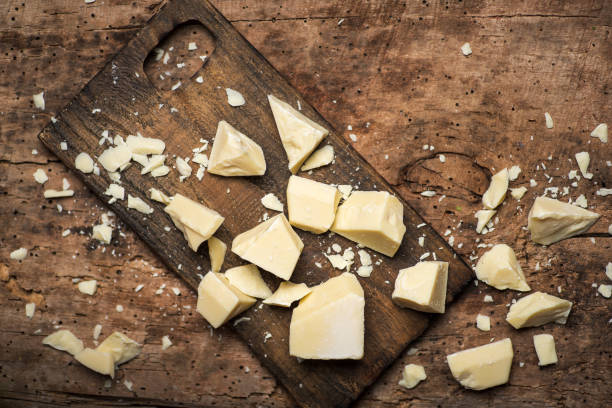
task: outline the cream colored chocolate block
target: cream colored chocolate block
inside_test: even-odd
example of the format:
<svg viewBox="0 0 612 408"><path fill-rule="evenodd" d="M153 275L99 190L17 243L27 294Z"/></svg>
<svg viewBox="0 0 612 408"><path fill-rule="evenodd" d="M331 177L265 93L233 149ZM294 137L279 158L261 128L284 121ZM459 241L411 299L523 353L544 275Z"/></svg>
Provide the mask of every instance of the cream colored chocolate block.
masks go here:
<svg viewBox="0 0 612 408"><path fill-rule="evenodd" d="M110 244L112 238L112 234L113 230L111 226L103 224L94 225L92 229L92 238L93 238L107 244Z"/></svg>
<svg viewBox="0 0 612 408"><path fill-rule="evenodd" d="M318 234L328 231L334 220L341 195L338 189L329 185L293 175L289 179L287 190L287 199L289 220L292 225L298 228Z"/></svg>
<svg viewBox="0 0 612 408"><path fill-rule="evenodd" d="M136 357L141 351L142 345L131 339L124 334L119 332L114 332L104 340L95 350L108 353L113 357L114 364L119 365L124 363Z"/></svg>
<svg viewBox="0 0 612 408"><path fill-rule="evenodd" d="M425 371L423 366L414 364L409 364L404 367L402 374L402 379L397 383L401 386L407 389L412 389L416 387L419 383L427 378Z"/></svg>
<svg viewBox="0 0 612 408"><path fill-rule="evenodd" d="M143 167L141 170L141 176L150 172L155 178L156 171L166 174L159 174L163 175L167 174L167 171L163 170L164 165L166 157L166 155L153 155ZM168 170L169 172L169 167Z"/></svg>
<svg viewBox="0 0 612 408"><path fill-rule="evenodd" d="M110 196L115 199L118 200L124 200L125 196L125 191L124 187L114 183L111 183L105 191L104 194Z"/></svg>
<svg viewBox="0 0 612 408"><path fill-rule="evenodd" d="M211 264L211 270L214 272L219 272L223 264L225 256L227 249L227 245L219 239L213 236L207 240L208 244L209 255Z"/></svg>
<svg viewBox="0 0 612 408"><path fill-rule="evenodd" d="M401 307L432 313L444 313L448 274L448 263L439 261L423 261L411 267L400 270L395 282L395 288L392 294L392 299L394 303Z"/></svg>
<svg viewBox="0 0 612 408"><path fill-rule="evenodd" d="M171 200L170 199L166 194L159 190L155 188L150 188L149 190L150 194L150 198L155 201L162 203L166 205L170 204Z"/></svg>
<svg viewBox="0 0 612 408"><path fill-rule="evenodd" d="M237 236L232 241L232 251L242 258L275 275L285 280L289 280L304 246L302 241L292 228L284 214L280 214Z"/></svg>
<svg viewBox="0 0 612 408"><path fill-rule="evenodd" d="M43 194L45 198L58 198L71 197L75 194L73 190L61 190L47 189L49 190L45 190Z"/></svg>
<svg viewBox="0 0 612 408"><path fill-rule="evenodd" d="M98 162L109 172L114 172L118 170L129 163L132 156L132 152L127 145L121 145L114 147L110 147L104 151L98 158Z"/></svg>
<svg viewBox="0 0 612 408"><path fill-rule="evenodd" d="M557 364L558 360L556 352L555 344L553 336L549 334L541 334L533 336L533 340L537 356L539 361L537 365L542 366L553 364Z"/></svg>
<svg viewBox="0 0 612 408"><path fill-rule="evenodd" d="M114 378L115 368L115 362L111 353L95 349L85 348L74 356L76 360L86 367L103 375L108 375L112 378Z"/></svg>
<svg viewBox="0 0 612 408"><path fill-rule="evenodd" d="M586 231L599 219L600 215L576 206L546 197L537 197L528 215L528 228L531 233L531 237L532 241L544 245L548 245L579 234Z"/></svg>
<svg viewBox="0 0 612 408"><path fill-rule="evenodd" d="M447 356L447 361L453 376L463 387L475 390L482 390L497 386L506 383L509 378L513 356L512 344L510 338L507 338L496 342L473 348L454 353Z"/></svg>
<svg viewBox="0 0 612 408"><path fill-rule="evenodd" d="M252 297L264 299L272 295L272 292L263 280L257 267L253 264L249 264L228 269L225 273L225 276L228 280L230 284L245 294Z"/></svg>
<svg viewBox="0 0 612 408"><path fill-rule="evenodd" d="M476 232L481 234L483 230L487 224L495 214L497 212L494 210L480 210L475 213L475 217L477 218L477 223Z"/></svg>
<svg viewBox="0 0 612 408"><path fill-rule="evenodd" d="M231 285L226 277L221 274L213 272L209 272L204 276L199 285L198 290L197 311L216 329L234 317L245 311L255 303L256 299L245 294Z"/></svg>
<svg viewBox="0 0 612 408"><path fill-rule="evenodd" d="M482 202L485 208L492 210L494 209L502 203L505 197L508 188L509 176L507 168L505 168L499 172L492 177L491 182L487 190L484 194L482 198Z"/></svg>
<svg viewBox="0 0 612 408"><path fill-rule="evenodd" d="M325 166L331 163L334 159L334 149L332 145L325 145L314 152L304 163L301 168L301 171L306 171Z"/></svg>
<svg viewBox="0 0 612 408"><path fill-rule="evenodd" d="M42 342L44 345L48 345L58 350L67 352L74 356L80 352L84 349L83 342L79 339L71 332L68 330L63 329L55 332L45 337Z"/></svg>
<svg viewBox="0 0 612 408"><path fill-rule="evenodd" d="M170 215L177 228L182 231L192 250L197 251L199 245L205 240L209 239L221 225L225 219L220 214L213 210L180 194L176 194L170 203L163 210Z"/></svg>
<svg viewBox="0 0 612 408"><path fill-rule="evenodd" d="M126 144L134 154L146 155L153 154L162 154L165 148L165 144L162 140L153 138L149 138L140 136L129 135L126 140Z"/></svg>
<svg viewBox="0 0 612 408"><path fill-rule="evenodd" d="M311 293L300 301L299 305L293 310L290 326L289 355L305 359L321 359L325 360L346 359L362 359L364 350L364 312L365 302L363 289L354 275L346 272L312 288Z"/></svg>
<svg viewBox="0 0 612 408"><path fill-rule="evenodd" d="M224 121L219 121L217 131L209 159L208 170L210 173L224 176L256 176L263 175L266 170L266 165L263 151L259 145L251 139L231 126L231 125Z"/></svg>
<svg viewBox="0 0 612 408"><path fill-rule="evenodd" d="M331 228L332 231L349 239L381 253L391 257L395 254L399 247L406 229L403 220L403 206L399 200L387 192L367 191L354 191L338 208L334 222Z"/></svg>
<svg viewBox="0 0 612 408"><path fill-rule="evenodd" d="M582 175L587 179L591 179L593 176L593 174L588 172L588 168L590 163L590 155L588 152L584 151L585 152L580 152L575 154L575 157L580 170Z"/></svg>
<svg viewBox="0 0 612 408"><path fill-rule="evenodd" d="M307 287L307 285L303 283L297 284L285 281L287 282L281 282L278 288L271 296L266 298L263 302L265 304L283 307L290 307L293 302L301 299L310 293L312 289Z"/></svg>
<svg viewBox="0 0 612 408"><path fill-rule="evenodd" d="M527 282L514 252L512 248L505 244L497 244L492 248L480 257L475 269L476 273L478 279L500 290L511 289L521 291L527 291L531 290Z"/></svg>
<svg viewBox="0 0 612 408"><path fill-rule="evenodd" d="M476 326L479 330L484 331L490 331L491 326L490 325L490 319L487 315L478 314L476 320Z"/></svg>
<svg viewBox="0 0 612 408"><path fill-rule="evenodd" d="M127 207L131 209L134 209L139 212L147 215L153 213L154 211L145 201L138 197L132 196L132 195L128 193Z"/></svg>
<svg viewBox="0 0 612 408"><path fill-rule="evenodd" d="M86 281L82 281L77 284L78 289L81 293L86 294L92 296L94 295L97 289L97 281L95 280L88 280Z"/></svg>
<svg viewBox="0 0 612 408"><path fill-rule="evenodd" d="M602 143L607 143L608 141L608 125L605 123L601 123L591 132L590 136L599 138Z"/></svg>
<svg viewBox="0 0 612 408"><path fill-rule="evenodd" d="M40 184L44 184L47 180L48 182L48 177L44 170L40 168L33 173L33 176L36 182Z"/></svg>
<svg viewBox="0 0 612 408"><path fill-rule="evenodd" d="M92 158L86 152L81 152L76 156L75 161L75 168L84 173L92 173L94 169L94 163Z"/></svg>
<svg viewBox="0 0 612 408"><path fill-rule="evenodd" d="M522 187L515 188L511 188L511 196L518 201L520 201L523 197L527 191L527 188L522 186Z"/></svg>
<svg viewBox="0 0 612 408"><path fill-rule="evenodd" d="M270 105L283 146L287 154L289 162L288 166L292 174L296 174L303 163L319 144L324 137L328 135L329 131L305 116L297 110L287 103L280 100L272 95L267 95Z"/></svg>
<svg viewBox="0 0 612 408"><path fill-rule="evenodd" d="M510 307L506 319L514 328L518 329L526 327L534 327L543 325L552 322L559 324L565 324L570 313L572 305L572 302L550 295L540 292L536 292L522 298Z"/></svg>

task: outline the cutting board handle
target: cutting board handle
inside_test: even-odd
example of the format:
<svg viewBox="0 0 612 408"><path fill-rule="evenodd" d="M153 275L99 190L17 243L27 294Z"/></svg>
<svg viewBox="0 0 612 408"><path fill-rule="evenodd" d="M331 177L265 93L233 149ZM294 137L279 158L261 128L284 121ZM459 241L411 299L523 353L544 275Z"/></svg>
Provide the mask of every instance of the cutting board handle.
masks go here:
<svg viewBox="0 0 612 408"><path fill-rule="evenodd" d="M170 33L179 26L186 23L198 23L208 30L215 40L215 48L222 47L224 40L237 35L232 30L228 30L226 25L223 24L224 18L215 7L210 4L207 0L197 0L189 2L184 2L180 0L170 0L137 35L135 41L130 46L134 49L131 55L138 58L143 65L150 52Z"/></svg>

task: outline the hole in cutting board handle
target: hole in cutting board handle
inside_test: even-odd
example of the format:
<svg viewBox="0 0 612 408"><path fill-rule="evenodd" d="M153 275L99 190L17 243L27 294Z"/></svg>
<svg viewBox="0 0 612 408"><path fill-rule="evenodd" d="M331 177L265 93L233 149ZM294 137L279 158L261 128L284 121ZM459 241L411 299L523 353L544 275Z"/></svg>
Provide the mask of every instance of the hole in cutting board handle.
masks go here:
<svg viewBox="0 0 612 408"><path fill-rule="evenodd" d="M180 81L182 85L191 80L213 54L216 44L216 39L209 30L198 21L188 21L177 26L160 41L148 54L144 62L144 71L151 83L158 89L164 91L170 91Z"/></svg>

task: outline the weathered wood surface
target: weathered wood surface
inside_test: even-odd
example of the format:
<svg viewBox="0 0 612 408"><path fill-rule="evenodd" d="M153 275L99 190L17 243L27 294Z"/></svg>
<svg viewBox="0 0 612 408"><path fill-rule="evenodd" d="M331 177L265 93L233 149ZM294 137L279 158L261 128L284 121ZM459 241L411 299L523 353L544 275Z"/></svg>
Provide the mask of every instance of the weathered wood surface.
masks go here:
<svg viewBox="0 0 612 408"><path fill-rule="evenodd" d="M238 33L210 4L199 0L182 0L168 3L75 98L39 136L44 145L72 169L103 202L109 201L104 191L112 181L106 172L83 174L74 168L75 156L84 151L97 158L109 145L99 145L100 134L106 130L111 136L141 133L147 137L159 137L165 140L169 166L176 157L191 157L193 149L202 145L201 137L211 143L219 121L226 120L261 146L266 156L266 175L259 177L223 177L207 174L201 181L193 175L180 183L177 170L160 179L140 174L140 167L135 165L121 172L121 183L127 195L144 198L155 210L150 216L128 208L126 200L118 200L108 207L144 240L172 271L183 278L193 290L197 290L201 275L210 269L207 247L203 245L199 254L192 251L161 205L148 199L150 187L159 188L169 196L180 193L218 211L226 219L215 235L230 246L233 238L259 224L271 211L262 206L260 200L267 193L273 193L285 203L289 172L286 158L267 99L270 94L299 105L303 113L327 128L332 128ZM449 303L473 277L471 270L433 229L427 226L414 210L404 205L405 237L393 259L371 252L376 271L368 278L359 278L366 297L364 358L358 361L300 361L289 355L289 336L290 310L258 303L240 316L241 323L235 328L262 361L303 407L345 407L374 381L427 326L429 315L395 307L391 301L392 285L399 269L415 264L425 252L449 263L448 298ZM366 191L390 189L382 177L357 155L346 141L332 131L323 142L334 147L335 163L300 175L320 182L351 185ZM326 249L335 244L358 251L354 243L334 234L317 235L296 229L305 246L290 281L314 286L340 274L324 256ZM158 70L150 69L155 62L153 50L164 37L168 54L193 54L192 74L182 76L180 87L167 87L168 83L178 83L166 66L183 63L187 57L157 62ZM232 107L227 103L226 87L240 90L247 102L243 107ZM205 30L198 22L208 29L217 43L205 45L195 38L199 30ZM246 264L238 256L227 256L224 268ZM281 281L264 272L270 287L276 288ZM203 67L199 55L214 47ZM191 40L203 48L186 53ZM159 70L167 77L155 86L149 78L160 79ZM122 239L118 235L113 245L122 246ZM60 149L61 142L67 142L68 150ZM425 239L424 246L417 241L420 235ZM178 26L179 33L168 34ZM198 75L203 78L201 83L194 80Z"/></svg>
<svg viewBox="0 0 612 408"><path fill-rule="evenodd" d="M339 130L351 125L357 141L354 146L442 235L448 228L465 260L486 250L477 246L473 216L492 170L518 163L524 171L512 186L528 185L531 178L539 182L519 204L509 199L498 213L500 221L494 231L480 238L483 243L509 242L516 250L532 288L553 293L561 285L562 295L576 303L567 325L515 331L502 321L514 292L499 292L484 285L470 286L414 345L418 353L400 358L361 398L359 406L409 405L602 406L610 403L607 381L612 369L609 327L612 303L596 295L591 283L605 283L603 270L610 257L610 237L604 234L612 220L610 200L593 193L601 186L610 187L610 148L587 136L595 125L610 118L611 6L605 1L536 5L479 2L392 4L385 2L286 2L218 2L214 4L277 69ZM5 406L112 405L291 406L295 403L231 330L222 329L212 337L195 317L195 295L124 226L123 246L104 252L90 241L87 230L107 209L35 139L38 132L162 5L154 2L98 2L90 5L55 2L8 2L0 21L0 113L0 177L2 233L1 239L0 395ZM567 171L577 168L572 156L583 149L591 152L593 180L570 189L572 198L585 193L591 208L603 216L587 235L544 248L531 243L523 228L531 202L547 185L568 186ZM120 370L120 383L105 389L103 380L72 362L68 355L42 348L36 330L50 332L55 324L69 326L91 343L91 332L98 321L104 326L103 336L114 328L128 331L145 344L147 358L137 359ZM464 391L452 378L443 357L448 353L510 335L516 349L510 384L481 393ZM49 186L58 187L66 176L77 191L75 199L62 200L63 212L41 198L42 190L30 176L40 166L51 170ZM544 332L555 335L560 361L557 366L538 368L531 335ZM424 363L429 378L412 392L396 386L404 363ZM101 281L100 292L92 299L78 294L70 278L95 277ZM477 312L492 313L493 330L482 334L473 326ZM8 260L8 252L20 246L29 247L31 256L20 265ZM47 110L42 114L31 107L31 93L46 90ZM44 306L30 322L24 316L25 298ZM166 290L162 296L151 296L161 284L182 289L180 298ZM475 53L466 59L457 50L465 40L471 43ZM161 336L169 333L176 346L162 353ZM555 129L544 129L543 111L550 111L555 121ZM429 188L440 193L428 199L417 194ZM133 393L121 384L124 378L134 382ZM492 294L495 304L482 303L485 294ZM420 149L425 143L436 146L432 153ZM145 289L134 295L133 287L146 282ZM123 314L113 310L117 303L127 307ZM446 154L446 164L438 161L438 153ZM74 233L61 239L66 227ZM543 161L547 171L535 169ZM544 173L554 177L548 185Z"/></svg>

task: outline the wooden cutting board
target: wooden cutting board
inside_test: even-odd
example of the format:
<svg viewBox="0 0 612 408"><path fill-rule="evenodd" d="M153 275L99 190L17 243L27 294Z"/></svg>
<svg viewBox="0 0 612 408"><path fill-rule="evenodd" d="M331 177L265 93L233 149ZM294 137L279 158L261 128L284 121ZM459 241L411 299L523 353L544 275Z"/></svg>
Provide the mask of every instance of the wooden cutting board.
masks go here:
<svg viewBox="0 0 612 408"><path fill-rule="evenodd" d="M267 167L266 176L227 178L208 174L200 181L193 175L181 183L174 168L167 177L155 178L140 175L140 165L133 165L121 173L121 183L127 193L145 199L155 210L149 217L128 208L125 200L108 206L147 243L169 267L196 290L200 280L198 274L209 270L207 246L202 244L198 253L192 252L163 209L163 205L148 199L148 190L153 186L171 195L179 192L220 212L226 219L216 235L230 246L233 237L259 223L265 213L275 214L261 205L260 200L266 193L273 193L285 203L285 191L290 172L267 99L269 93L301 109L304 114L332 131L323 142L333 145L336 155L334 164L301 175L321 182L358 186L359 190L393 190L332 128L250 44L246 41L214 7L204 0L170 1L113 59L39 135L42 142L73 170L75 156L83 151L97 158L107 146L98 144L103 131L108 130L110 136L136 134L163 139L166 143L167 164L174 164L173 156L192 157L192 149L201 145L200 137L212 142L219 120L225 120L260 144L265 152ZM426 251L450 263L447 302L451 301L472 277L471 271L433 229L424 223L421 217L403 201L406 233L399 251L392 259L369 250L376 264L370 278L358 278L366 294L366 321L365 356L361 361L299 361L288 354L288 333L291 310L258 304L242 315L248 317L234 327L261 360L302 406L317 407L347 406L426 328L430 315L398 308L390 301L397 270L415 264ZM201 68L174 90L154 84L159 78L144 68L147 57L161 40L176 27L195 22L201 24L214 36L215 47ZM316 235L296 229L305 246L291 281L315 285L341 273L332 267L322 253L334 243L357 250L355 243L333 234ZM111 181L104 169L99 176L75 171L89 188L105 202L110 198L103 193ZM237 89L244 95L247 104L233 108L227 101L225 87ZM237 256L228 253L224 268L245 264ZM278 279L263 271L272 290L278 285ZM418 245L417 238L425 236L424 248ZM67 141L68 150L60 150L61 141ZM361 264L357 259L352 272Z"/></svg>

